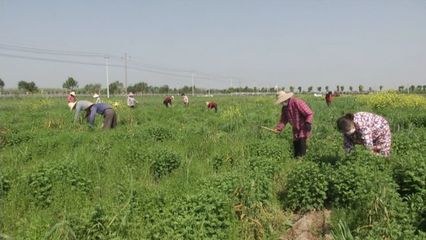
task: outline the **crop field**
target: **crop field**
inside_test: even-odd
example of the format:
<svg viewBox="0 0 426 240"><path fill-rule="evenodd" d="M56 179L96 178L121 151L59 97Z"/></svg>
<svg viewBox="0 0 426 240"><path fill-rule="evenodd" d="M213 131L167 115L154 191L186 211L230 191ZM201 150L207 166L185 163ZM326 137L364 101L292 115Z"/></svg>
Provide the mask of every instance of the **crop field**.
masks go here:
<svg viewBox="0 0 426 240"><path fill-rule="evenodd" d="M127 108L125 98L113 97L106 102L117 103L118 125L116 129L105 131L101 129L102 116L96 115L96 129L90 129L87 123L73 124L74 113L69 110L65 98L44 98L40 97L4 98L0 100L0 239L280 239L292 225L296 214L302 215L310 210L331 209L330 234L336 239L426 239L426 101L424 96L384 93L373 95L336 97L331 107L327 107L323 98L301 95L314 111L313 136L309 139L307 155L302 159L293 159L291 125L278 135L264 130L259 126L275 127L282 108L273 104L275 96L215 96L214 101L218 102L218 112L208 111L204 103L212 98L190 97L190 107L184 108L180 97L176 97L174 104L170 109L162 106L162 96L136 96L139 103L135 109ZM336 120L346 112L369 111L383 116L390 122L393 141L391 157L387 158L372 155L359 145L350 156L344 153L342 135L336 130Z"/></svg>

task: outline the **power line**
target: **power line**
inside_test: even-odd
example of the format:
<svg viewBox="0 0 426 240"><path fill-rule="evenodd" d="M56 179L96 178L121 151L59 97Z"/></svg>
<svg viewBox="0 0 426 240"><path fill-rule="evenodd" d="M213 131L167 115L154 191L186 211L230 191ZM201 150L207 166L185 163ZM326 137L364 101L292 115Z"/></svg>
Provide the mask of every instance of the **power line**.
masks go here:
<svg viewBox="0 0 426 240"><path fill-rule="evenodd" d="M122 67L140 71L176 77L191 79L195 76L197 80L204 80L211 83L211 79L214 78L216 83L218 81L228 83L230 79L238 80L241 84L241 78L233 76L227 76L216 74L207 73L191 70L186 70L170 68L156 65L139 63L135 66L129 65L126 60L124 64L125 65L113 64L108 65L111 67ZM49 55L78 57L105 58L104 57L121 59L122 57L104 53L100 53L80 51L60 50L56 49L38 48L14 44L0 43L0 50L20 52L25 53L44 54ZM27 56L4 53L0 53L0 56L14 58L35 60L42 61L87 65L98 66L104 66L104 63L97 63L74 60L69 60L49 58L33 56Z"/></svg>
<svg viewBox="0 0 426 240"><path fill-rule="evenodd" d="M117 57L110 54L105 53L87 52L80 51L60 50L54 49L38 48L19 45L15 45L0 43L0 49L8 50L11 51L15 51L33 53L41 54L60 55L68 56L89 57L102 57L102 58L107 56L110 57Z"/></svg>

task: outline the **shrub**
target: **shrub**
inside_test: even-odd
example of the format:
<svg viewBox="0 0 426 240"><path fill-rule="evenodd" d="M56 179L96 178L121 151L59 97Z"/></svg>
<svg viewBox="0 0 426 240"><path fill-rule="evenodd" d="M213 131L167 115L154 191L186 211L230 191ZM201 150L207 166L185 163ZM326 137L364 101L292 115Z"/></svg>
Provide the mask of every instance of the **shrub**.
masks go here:
<svg viewBox="0 0 426 240"><path fill-rule="evenodd" d="M28 184L30 188L30 192L35 199L36 201L36 205L43 206L41 207L46 207L50 205L53 201L52 196L52 181L50 177L47 169L42 168L36 172L29 175L28 178Z"/></svg>
<svg viewBox="0 0 426 240"><path fill-rule="evenodd" d="M426 191L426 164L425 159L422 154L412 152L408 155L399 157L398 161L395 161L393 168L393 177L395 181L398 185L398 191L403 197L423 191Z"/></svg>
<svg viewBox="0 0 426 240"><path fill-rule="evenodd" d="M158 149L151 152L149 157L151 161L151 165L150 169L152 174L157 180L164 176L169 175L171 172L179 167L181 163L181 157L176 153L172 151L166 150Z"/></svg>
<svg viewBox="0 0 426 240"><path fill-rule="evenodd" d="M163 127L159 127L151 127L147 129L147 133L149 137L155 141L163 141L172 139L173 135L169 129Z"/></svg>
<svg viewBox="0 0 426 240"><path fill-rule="evenodd" d="M253 157L261 157L273 159L284 159L289 156L289 150L288 146L286 149L286 143L281 143L281 144L275 141L260 141L249 144L246 148L248 153L248 156Z"/></svg>
<svg viewBox="0 0 426 240"><path fill-rule="evenodd" d="M5 176L1 175L0 176L0 197L1 197L5 196L10 189L11 188L11 184L9 178Z"/></svg>
<svg viewBox="0 0 426 240"><path fill-rule="evenodd" d="M324 176L317 164L310 162L299 162L294 169L291 170L288 176L287 189L286 204L290 209L297 210L302 210L302 211L314 209L319 209L323 207L324 202L326 198L326 193L328 185L325 174Z"/></svg>

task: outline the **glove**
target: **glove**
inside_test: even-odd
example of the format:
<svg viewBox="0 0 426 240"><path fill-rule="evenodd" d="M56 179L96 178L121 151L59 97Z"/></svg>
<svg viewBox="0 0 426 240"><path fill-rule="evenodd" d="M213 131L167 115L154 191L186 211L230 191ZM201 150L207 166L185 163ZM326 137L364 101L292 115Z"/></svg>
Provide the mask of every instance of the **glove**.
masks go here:
<svg viewBox="0 0 426 240"><path fill-rule="evenodd" d="M305 123L305 130L307 131L311 131L312 129L312 127L310 123Z"/></svg>

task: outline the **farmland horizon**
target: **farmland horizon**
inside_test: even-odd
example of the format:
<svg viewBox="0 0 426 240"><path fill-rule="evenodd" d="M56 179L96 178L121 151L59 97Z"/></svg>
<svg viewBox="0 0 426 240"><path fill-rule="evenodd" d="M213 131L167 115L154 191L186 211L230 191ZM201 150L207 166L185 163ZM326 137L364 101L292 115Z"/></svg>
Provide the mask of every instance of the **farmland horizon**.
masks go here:
<svg viewBox="0 0 426 240"><path fill-rule="evenodd" d="M60 88L68 77L74 77L81 85L101 83L105 88L107 74L110 82L119 81L129 85L142 82L157 86L168 85L173 88L192 85L208 89L225 89L231 87L251 87L300 86L304 88L322 86L353 86L362 85L374 88L395 89L401 86L426 85L426 71L423 65L426 60L426 13L426 1L388 1L384 3L368 1L323 2L307 1L223 1L173 1L153 2L123 1L119 2L85 1L61 2L48 0L42 2L0 1L0 77L5 83L6 88L16 87L19 81L34 81L39 88Z"/></svg>

